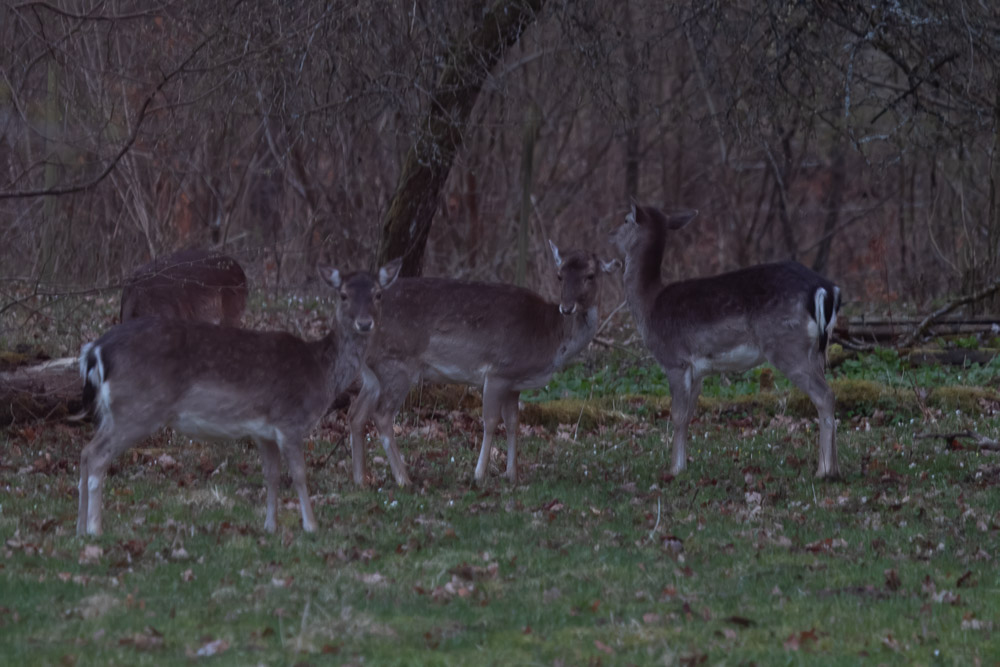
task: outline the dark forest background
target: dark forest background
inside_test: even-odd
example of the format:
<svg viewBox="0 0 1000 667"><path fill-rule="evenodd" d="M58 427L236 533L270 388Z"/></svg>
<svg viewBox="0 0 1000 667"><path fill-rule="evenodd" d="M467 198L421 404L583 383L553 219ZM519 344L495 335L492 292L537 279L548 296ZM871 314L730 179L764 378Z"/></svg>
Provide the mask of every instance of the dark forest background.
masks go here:
<svg viewBox="0 0 1000 667"><path fill-rule="evenodd" d="M705 275L758 262L794 258L840 282L848 301L869 312L926 310L942 300L981 289L997 279L1000 250L1000 3L985 0L664 2L660 0L422 0L301 2L250 0L241 2L12 0L0 7L0 306L28 289L49 293L118 285L124 275L153 256L192 245L221 247L240 259L258 288L298 287L310 279L319 260L355 269L404 253L408 273L523 282L551 295L552 273L546 240L611 254L605 235L621 219L632 196L644 203L700 209L697 222L675 236L663 265L672 278ZM619 284L604 296L620 300Z"/></svg>

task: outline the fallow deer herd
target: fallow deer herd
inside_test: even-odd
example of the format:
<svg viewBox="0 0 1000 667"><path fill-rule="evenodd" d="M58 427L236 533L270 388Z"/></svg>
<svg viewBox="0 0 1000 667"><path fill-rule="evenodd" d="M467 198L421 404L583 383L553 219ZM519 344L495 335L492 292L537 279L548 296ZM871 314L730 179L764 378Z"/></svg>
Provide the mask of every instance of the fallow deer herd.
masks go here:
<svg viewBox="0 0 1000 667"><path fill-rule="evenodd" d="M666 212L634 204L610 239L625 260L602 261L595 253L563 250L548 242L562 289L558 303L550 303L533 291L512 285L441 278L399 278L400 258L371 273L319 269L323 278L337 293L326 336L309 342L287 333L240 329L247 296L246 276L236 260L217 252L185 250L141 266L127 282L122 296L121 323L82 348L80 358L84 403L99 425L80 457L78 535L102 533L101 492L106 471L116 456L166 425L195 438L226 440L249 438L260 451L266 492L264 530L276 531L280 458L284 457L298 498L304 532L317 530L308 490L302 444L338 395L359 380L361 387L348 412L354 483L366 484L364 426L373 419L397 485L406 486L411 482L393 434L393 421L411 387L422 381L475 386L482 391L483 436L473 481L485 483L494 433L501 419L507 430L506 478L516 481L519 392L543 386L594 338L598 328L597 297L600 275L623 267L626 301L646 346L666 373L672 398L673 442L671 474L680 474L687 466L687 432L705 376L715 373L749 369L768 360L813 400L819 416L818 478L838 476L833 393L824 377L826 350L841 301L838 286L795 262L759 265L707 278L663 284L660 267L670 231L682 228L697 215L693 210Z"/></svg>

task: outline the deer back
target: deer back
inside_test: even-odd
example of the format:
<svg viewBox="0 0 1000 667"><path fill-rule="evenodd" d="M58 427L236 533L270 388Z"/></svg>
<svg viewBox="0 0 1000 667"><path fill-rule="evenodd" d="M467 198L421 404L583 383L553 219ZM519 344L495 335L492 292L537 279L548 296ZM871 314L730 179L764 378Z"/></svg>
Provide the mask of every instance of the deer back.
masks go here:
<svg viewBox="0 0 1000 667"><path fill-rule="evenodd" d="M138 268L128 280L122 292L121 321L147 316L199 321L238 326L245 308L247 296L247 283L245 273L237 261L228 256L212 251L194 249L181 251L154 260Z"/></svg>
<svg viewBox="0 0 1000 667"><path fill-rule="evenodd" d="M602 265L593 255L576 252L566 253L564 260L554 248L562 286L559 305L548 302L531 290L507 284L464 281L442 278L402 278L385 293L385 322L375 336L368 355L369 365L375 368L386 362L405 367L411 383L421 376L432 381L480 384L487 374L521 381L525 387L541 384L570 357L590 341L596 329L596 306L597 277Z"/></svg>
<svg viewBox="0 0 1000 667"><path fill-rule="evenodd" d="M481 383L484 374L503 371L514 374L548 364L562 336L562 320L557 307L529 290L509 285L463 281L440 278L401 278L385 294L384 325L375 335L368 357L376 363L387 358L410 368L411 381L420 373L428 380L460 382L472 384Z"/></svg>
<svg viewBox="0 0 1000 667"><path fill-rule="evenodd" d="M364 272L342 277L336 270L323 275L339 292L329 334L318 341L305 341L287 333L254 331L199 322L145 316L120 324L83 349L80 368L85 380L85 401L92 404L102 422L107 419L130 422L145 433L170 423L189 435L216 438L257 437L273 439L278 432L299 433L311 426L324 412L335 395L346 388L358 372L371 337L380 320L382 287L394 281L399 264L394 262L391 274L382 269L379 280Z"/></svg>
<svg viewBox="0 0 1000 667"><path fill-rule="evenodd" d="M815 297L818 289L823 288L825 317L834 312L839 305L835 301L839 292L833 283L798 263L788 262L759 265L711 277L681 281L667 285L657 294L644 323L643 335L657 359L678 359L692 357L709 357L718 350L736 349L744 345L761 351L787 330L801 332L809 319L815 323L819 349L826 349L825 326L820 326Z"/></svg>
<svg viewBox="0 0 1000 667"><path fill-rule="evenodd" d="M252 426L253 422L295 421L308 419L314 408L313 404L324 392L324 375L320 370L319 348L286 333L253 331L212 325L200 322L144 317L126 322L112 329L93 344L92 350L99 355L102 377L111 401L103 410L112 412L115 420L132 419L144 422L152 429L174 422L187 434L215 437L239 437L243 435L260 435Z"/></svg>

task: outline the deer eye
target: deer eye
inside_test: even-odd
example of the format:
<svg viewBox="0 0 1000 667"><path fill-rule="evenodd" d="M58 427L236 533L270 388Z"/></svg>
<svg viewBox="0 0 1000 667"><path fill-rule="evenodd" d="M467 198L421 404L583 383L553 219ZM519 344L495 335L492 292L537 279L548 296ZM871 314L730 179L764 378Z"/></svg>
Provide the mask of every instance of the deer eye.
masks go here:
<svg viewBox="0 0 1000 667"><path fill-rule="evenodd" d="M382 291L378 291L373 294L374 301L378 302L381 301L382 297Z"/></svg>
<svg viewBox="0 0 1000 667"><path fill-rule="evenodd" d="M589 281L593 281L595 278L595 274L591 273L586 276L586 280Z"/></svg>
<svg viewBox="0 0 1000 667"><path fill-rule="evenodd" d="M560 282L563 281L563 276L560 272L558 275L557 273L557 278Z"/></svg>
<svg viewBox="0 0 1000 667"><path fill-rule="evenodd" d="M349 299L349 295L345 292L341 292L340 295L342 300L344 301L348 301Z"/></svg>

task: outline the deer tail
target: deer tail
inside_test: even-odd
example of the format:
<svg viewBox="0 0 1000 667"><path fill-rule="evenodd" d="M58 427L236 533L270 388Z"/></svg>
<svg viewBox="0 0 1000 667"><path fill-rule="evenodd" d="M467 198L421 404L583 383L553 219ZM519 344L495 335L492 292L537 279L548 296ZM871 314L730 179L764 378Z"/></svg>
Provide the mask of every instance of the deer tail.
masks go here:
<svg viewBox="0 0 1000 667"><path fill-rule="evenodd" d="M819 330L819 350L825 354L835 325L840 304L840 287L833 286L831 295L824 286L817 288L814 294L814 314Z"/></svg>
<svg viewBox="0 0 1000 667"><path fill-rule="evenodd" d="M79 361L79 369L83 381L82 398L83 407L81 412L67 418L72 421L79 421L84 419L88 416L96 416L100 422L109 413L106 387L107 379L107 368L100 346L94 343L86 343L81 350Z"/></svg>

